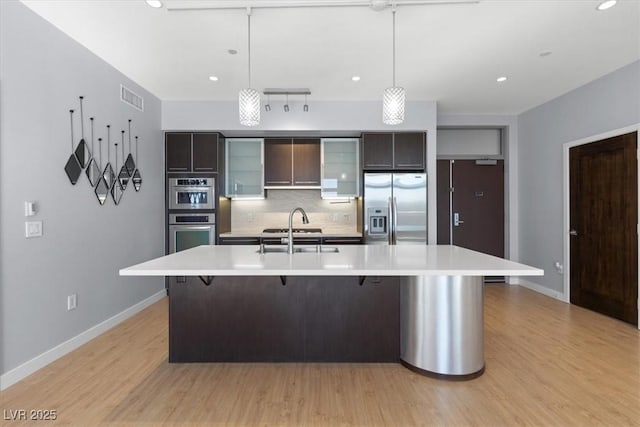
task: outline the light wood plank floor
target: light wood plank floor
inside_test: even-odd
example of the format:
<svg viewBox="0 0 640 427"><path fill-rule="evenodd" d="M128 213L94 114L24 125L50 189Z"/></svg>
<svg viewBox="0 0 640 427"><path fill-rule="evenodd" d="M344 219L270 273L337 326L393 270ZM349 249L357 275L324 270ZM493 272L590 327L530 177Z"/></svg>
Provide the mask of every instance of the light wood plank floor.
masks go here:
<svg viewBox="0 0 640 427"><path fill-rule="evenodd" d="M640 425L640 332L632 326L549 298L520 287L488 284L485 297L486 351L486 373L470 382L449 382L422 377L396 364L167 364L167 303L165 299L0 394L0 409L56 409L58 416L56 423L38 421L37 425L184 426L281 425L285 426L472 425L490 426L507 425L610 425ZM0 419L4 424L12 426L21 424Z"/></svg>

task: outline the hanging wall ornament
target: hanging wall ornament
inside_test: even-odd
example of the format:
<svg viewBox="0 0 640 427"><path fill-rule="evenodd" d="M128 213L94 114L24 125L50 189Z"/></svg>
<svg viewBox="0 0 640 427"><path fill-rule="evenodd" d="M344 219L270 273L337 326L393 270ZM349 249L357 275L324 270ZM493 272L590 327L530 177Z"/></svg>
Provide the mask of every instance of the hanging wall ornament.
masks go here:
<svg viewBox="0 0 640 427"><path fill-rule="evenodd" d="M89 163L91 156L89 149L84 137L84 131L83 108L83 96L79 96L80 102L81 126L81 139L75 151L76 156L81 167L84 169Z"/></svg>
<svg viewBox="0 0 640 427"><path fill-rule="evenodd" d="M95 194L101 206L106 202L109 192L109 186L105 178L105 173L99 179L97 184L95 188ZM101 160L102 152L102 138L98 138L99 147L100 155L100 159L98 167L100 171L102 168L102 158Z"/></svg>
<svg viewBox="0 0 640 427"><path fill-rule="evenodd" d="M131 124L132 120L130 118L128 121L128 151L129 153L124 164L128 173L129 177L132 177L136 168L135 162L132 155L131 144Z"/></svg>
<svg viewBox="0 0 640 427"><path fill-rule="evenodd" d="M107 154L108 152L107 160L107 164L103 172L103 177L107 183L108 189L112 188L116 179L115 173L113 168L110 163L110 125L107 125Z"/></svg>
<svg viewBox="0 0 640 427"><path fill-rule="evenodd" d="M124 165L124 161L122 167L118 174L118 180L123 191L125 190L128 184L130 177L130 175L125 164ZM123 161L125 157L124 142L124 135L125 131L123 129L121 132L121 143L122 155ZM117 152L116 154L116 165L117 163ZM116 169L117 171L117 166Z"/></svg>
<svg viewBox="0 0 640 427"><path fill-rule="evenodd" d="M138 192L139 191L141 187L142 181L141 173L139 168L138 145L138 136L136 136L135 139L135 163L137 166L136 170L134 172L132 179L133 184L136 192Z"/></svg>
<svg viewBox="0 0 640 427"><path fill-rule="evenodd" d="M116 179L112 187L111 188L111 195L114 202L117 206L119 204L123 194L124 190L124 189L121 184L119 179ZM118 145L119 144L115 143L116 161L115 166L116 164L116 171L118 167Z"/></svg>
<svg viewBox="0 0 640 427"><path fill-rule="evenodd" d="M73 116L74 110L70 110L71 136L71 154L64 168L65 171L72 185L76 184L80 176L82 171L82 167L79 162L74 151L73 121Z"/></svg>
<svg viewBox="0 0 640 427"><path fill-rule="evenodd" d="M86 174L89 181L92 187L96 186L101 176L101 169L98 165L95 157L94 144L94 118L92 117L90 118L91 132L91 152L93 155L86 169Z"/></svg>

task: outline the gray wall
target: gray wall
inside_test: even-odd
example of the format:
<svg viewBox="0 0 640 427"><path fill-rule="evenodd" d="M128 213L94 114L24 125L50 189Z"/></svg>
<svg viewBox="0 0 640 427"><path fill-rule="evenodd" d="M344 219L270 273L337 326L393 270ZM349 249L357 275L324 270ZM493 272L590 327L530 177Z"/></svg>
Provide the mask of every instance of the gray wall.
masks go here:
<svg viewBox="0 0 640 427"><path fill-rule="evenodd" d="M118 269L164 254L163 217L163 153L160 101L18 2L2 0L0 7L0 259L0 374L6 372L162 290L165 282L158 278L124 278L118 276ZM119 130L126 129L127 119L133 119L134 131L140 138L139 156L144 183L140 193L127 188L119 207L110 200L103 206L99 205L84 174L75 186L71 185L62 169L70 154L69 108L78 109L78 95L85 95L85 136L89 139L88 116L96 116L97 136L106 137L104 127L109 122L116 130L114 139L120 139ZM44 237L35 239L24 239L24 201L36 201L39 213L32 219L44 221ZM119 101L119 86L122 82L145 98L145 112L140 112ZM78 293L78 309L66 311L67 294ZM76 114L76 143L80 137L79 114Z"/></svg>
<svg viewBox="0 0 640 427"><path fill-rule="evenodd" d="M563 290L562 276L554 271L554 262L559 261L564 264L563 253L563 144L635 124L640 123L640 61L637 61L553 100L521 114L518 118L520 215L519 219L520 259L524 263L543 268L546 274L542 277L529 280L561 294Z"/></svg>

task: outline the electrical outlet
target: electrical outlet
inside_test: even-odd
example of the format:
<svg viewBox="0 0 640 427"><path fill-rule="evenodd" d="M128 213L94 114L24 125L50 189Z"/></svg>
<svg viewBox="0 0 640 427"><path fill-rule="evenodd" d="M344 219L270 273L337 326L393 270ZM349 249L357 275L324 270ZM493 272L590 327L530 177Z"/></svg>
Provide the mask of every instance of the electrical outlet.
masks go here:
<svg viewBox="0 0 640 427"><path fill-rule="evenodd" d="M70 311L76 309L77 305L77 294L71 294L73 295L69 295L67 299L67 310Z"/></svg>
<svg viewBox="0 0 640 427"><path fill-rule="evenodd" d="M555 269L558 274L563 274L563 265L558 261L557 260L554 264Z"/></svg>
<svg viewBox="0 0 640 427"><path fill-rule="evenodd" d="M331 217L332 222L336 223L338 222L338 218L339 218L337 213L333 213Z"/></svg>
<svg viewBox="0 0 640 427"><path fill-rule="evenodd" d="M348 214L344 214L343 217L343 221L346 225L347 224L350 222L350 215Z"/></svg>
<svg viewBox="0 0 640 427"><path fill-rule="evenodd" d="M247 213L247 222L253 222L254 220L254 214L250 212L251 213Z"/></svg>
<svg viewBox="0 0 640 427"><path fill-rule="evenodd" d="M43 233L42 232L42 221L26 221L25 224L25 237L28 238L38 237L42 237Z"/></svg>

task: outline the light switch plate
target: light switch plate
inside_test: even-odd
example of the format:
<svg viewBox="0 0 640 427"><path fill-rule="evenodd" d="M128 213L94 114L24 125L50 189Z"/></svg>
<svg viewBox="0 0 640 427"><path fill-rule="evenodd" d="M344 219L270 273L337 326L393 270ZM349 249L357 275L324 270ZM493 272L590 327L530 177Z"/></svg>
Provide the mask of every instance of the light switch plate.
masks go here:
<svg viewBox="0 0 640 427"><path fill-rule="evenodd" d="M25 224L25 237L27 238L42 237L43 233L42 229L43 225L42 221L26 221Z"/></svg>

